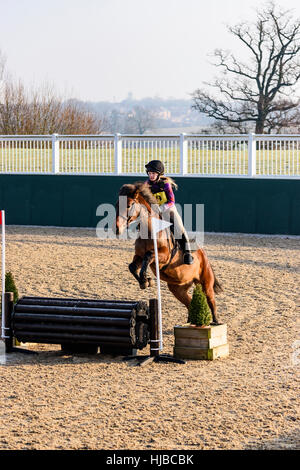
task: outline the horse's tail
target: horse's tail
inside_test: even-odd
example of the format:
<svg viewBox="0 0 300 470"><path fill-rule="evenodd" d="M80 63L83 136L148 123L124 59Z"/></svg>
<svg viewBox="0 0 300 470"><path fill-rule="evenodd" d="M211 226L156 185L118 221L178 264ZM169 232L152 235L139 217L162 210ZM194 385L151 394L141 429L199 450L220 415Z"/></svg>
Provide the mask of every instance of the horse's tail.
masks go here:
<svg viewBox="0 0 300 470"><path fill-rule="evenodd" d="M215 274L213 269L211 265L211 267L214 277L214 283L213 288L215 293L218 294L224 291L223 290L223 289Z"/></svg>

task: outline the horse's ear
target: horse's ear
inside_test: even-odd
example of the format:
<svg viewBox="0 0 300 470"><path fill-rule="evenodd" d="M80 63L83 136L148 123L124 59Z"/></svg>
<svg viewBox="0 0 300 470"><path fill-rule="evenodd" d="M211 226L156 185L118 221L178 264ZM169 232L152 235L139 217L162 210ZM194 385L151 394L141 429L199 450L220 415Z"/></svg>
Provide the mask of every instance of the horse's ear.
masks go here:
<svg viewBox="0 0 300 470"><path fill-rule="evenodd" d="M140 194L143 194L143 189L145 185L143 182L137 182L132 185L131 185L134 189L132 194L131 196L136 202L138 199Z"/></svg>
<svg viewBox="0 0 300 470"><path fill-rule="evenodd" d="M126 196L133 198L134 198L135 193L136 191L136 187L132 184L124 184L120 189L119 193L120 197L121 195Z"/></svg>

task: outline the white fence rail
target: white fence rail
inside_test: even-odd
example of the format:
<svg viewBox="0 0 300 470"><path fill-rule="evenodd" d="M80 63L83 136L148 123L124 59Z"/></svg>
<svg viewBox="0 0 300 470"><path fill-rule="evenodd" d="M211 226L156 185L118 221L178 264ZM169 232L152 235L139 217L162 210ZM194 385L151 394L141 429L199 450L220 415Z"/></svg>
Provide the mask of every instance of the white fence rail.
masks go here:
<svg viewBox="0 0 300 470"><path fill-rule="evenodd" d="M53 134L45 136L0 136L0 173L9 174L46 174L89 175L145 175L145 164L152 159L159 159L164 162L167 174L175 176L263 177L284 178L300 178L300 135L197 135L191 134L169 135L100 135L70 136Z"/></svg>

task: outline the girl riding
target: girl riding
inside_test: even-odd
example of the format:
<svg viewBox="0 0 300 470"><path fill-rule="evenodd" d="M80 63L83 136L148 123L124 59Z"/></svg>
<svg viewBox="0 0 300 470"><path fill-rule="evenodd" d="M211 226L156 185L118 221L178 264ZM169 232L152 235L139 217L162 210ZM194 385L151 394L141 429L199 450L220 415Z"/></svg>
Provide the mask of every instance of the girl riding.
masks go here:
<svg viewBox="0 0 300 470"><path fill-rule="evenodd" d="M145 166L148 177L147 182L159 205L164 219L168 219L173 225L170 227L173 233L178 240L180 246L184 254L184 264L191 265L194 261L193 257L191 254L191 250L188 236L183 224L182 220L176 208L173 188L177 189L177 186L172 179L164 175L164 164L159 160L152 160Z"/></svg>

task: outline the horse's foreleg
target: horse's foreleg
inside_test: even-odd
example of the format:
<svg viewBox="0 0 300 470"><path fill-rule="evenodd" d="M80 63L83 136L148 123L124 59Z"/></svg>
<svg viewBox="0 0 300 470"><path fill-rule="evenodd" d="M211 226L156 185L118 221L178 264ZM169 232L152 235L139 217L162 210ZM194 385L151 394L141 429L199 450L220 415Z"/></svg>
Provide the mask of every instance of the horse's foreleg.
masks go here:
<svg viewBox="0 0 300 470"><path fill-rule="evenodd" d="M154 256L153 252L149 251L147 251L143 259L142 265L139 276L139 280L141 289L145 289L147 287L151 286L153 283L151 277L147 277L147 271L149 264L153 261L154 257Z"/></svg>
<svg viewBox="0 0 300 470"><path fill-rule="evenodd" d="M140 284L140 278L137 271L138 271L141 266L142 266L143 260L140 256L136 255L133 258L132 262L128 265L129 270L131 273Z"/></svg>

